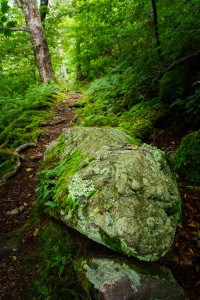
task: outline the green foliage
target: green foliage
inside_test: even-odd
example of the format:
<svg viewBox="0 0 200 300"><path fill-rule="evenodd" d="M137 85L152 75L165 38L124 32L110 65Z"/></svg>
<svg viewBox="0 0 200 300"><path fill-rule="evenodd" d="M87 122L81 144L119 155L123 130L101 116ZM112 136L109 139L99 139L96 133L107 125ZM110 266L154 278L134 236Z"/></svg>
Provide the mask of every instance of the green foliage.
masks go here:
<svg viewBox="0 0 200 300"><path fill-rule="evenodd" d="M84 1L78 0L73 0L65 11L67 23L71 30L64 32L69 47L69 39L72 43L69 52L73 58L70 63L81 73L80 78L92 81L89 89L90 97L94 102L90 104L99 108L95 115L87 116L86 124L104 126L109 124L112 118L116 124L115 114L121 114L139 102L159 97L166 105L172 107L172 113L178 111L180 116L175 115L179 122L184 118L188 123L198 119L199 111L198 99L200 94L195 88L195 83L199 82L200 56L199 48L200 40L200 13L198 0L188 2L176 1L172 3L168 0L164 2L160 1L156 2L158 15L158 29L160 36L160 50L163 58L161 62L156 45L155 32L151 1L145 1L142 5L139 1L99 0ZM110 110L111 115L105 114L105 110ZM68 45L63 41L65 49ZM139 129L144 125L139 123ZM127 123L122 125L127 128ZM199 122L195 121L197 126Z"/></svg>
<svg viewBox="0 0 200 300"><path fill-rule="evenodd" d="M25 93L24 97L20 97L16 98L12 97L0 97L0 107L1 111L0 120L0 147L1 151L8 151L10 154L11 149L15 148L25 143L32 142L36 142L39 136L42 132L40 128L41 123L50 116L48 109L53 105L54 99L53 95L60 89L54 84L42 85L38 85L31 86ZM0 168L2 171L0 175L9 171L13 168L14 164L11 155L6 157L1 155Z"/></svg>
<svg viewBox="0 0 200 300"><path fill-rule="evenodd" d="M183 115L186 119L185 121L195 127L198 127L200 123L200 88L196 88L194 93L190 96L180 99L175 100L171 106L173 108L178 109L179 113L179 114Z"/></svg>
<svg viewBox="0 0 200 300"><path fill-rule="evenodd" d="M13 170L15 165L15 163L13 159L14 158L13 151L8 149L0 149L0 178L4 176L7 173Z"/></svg>
<svg viewBox="0 0 200 300"><path fill-rule="evenodd" d="M180 147L177 150L172 156L174 164L176 169L180 175L180 178L194 184L199 184L200 182L200 131L196 131L188 134L182 139Z"/></svg>
<svg viewBox="0 0 200 300"><path fill-rule="evenodd" d="M7 0L1 0L0 7L0 33L2 33L6 36L10 36L11 35L11 31L10 28L16 26L17 22L13 20L9 20L8 14L10 7Z"/></svg>
<svg viewBox="0 0 200 300"><path fill-rule="evenodd" d="M67 185L72 177L78 169L78 165L81 163L82 157L78 151L75 151L71 154L66 154L66 157L59 162L58 153L61 151L63 143L61 136L58 140L58 143L50 154L47 153L43 168L38 174L39 181L39 185L37 189L37 195L38 195L37 199L40 204L50 207L50 213L56 218L56 208L59 203L59 209L62 205L62 201L65 207L67 202L68 209L76 209L77 207L76 201L72 199L68 196L68 189Z"/></svg>
<svg viewBox="0 0 200 300"><path fill-rule="evenodd" d="M170 104L177 100L182 98L186 95L188 88L188 80L187 71L184 67L180 67L166 73L165 73L160 82L159 87L159 95L162 100L166 103Z"/></svg>
<svg viewBox="0 0 200 300"><path fill-rule="evenodd" d="M1 131L0 138L0 144L8 146L14 148L24 143L33 141L32 142L36 141L38 136L41 132L39 129L39 125L46 119L49 117L49 113L45 110L52 105L53 100L52 93L55 93L58 87L53 84L47 85L38 85L32 86L28 89L23 98L4 98L6 97L0 99L0 105L2 113L0 117L0 127Z"/></svg>
<svg viewBox="0 0 200 300"><path fill-rule="evenodd" d="M30 286L26 290L27 295L26 299L42 300L45 299L50 300L55 299L59 300L63 299L76 300L87 299L87 298L79 283L72 263L75 253L75 247L70 233L67 228L52 221L42 227L40 235L40 240L38 252L35 255L33 264L37 265L36 274L32 281Z"/></svg>
<svg viewBox="0 0 200 300"><path fill-rule="evenodd" d="M121 113L114 113L115 107L113 108L111 103L105 100L103 101L98 100L94 102L88 99L84 107L79 109L79 114L83 120L79 124L82 126L109 126L121 128L126 131L134 137L141 139L145 138L151 131L156 123L157 122L166 115L167 111L165 105L157 99L153 99L148 101L143 101L135 105L133 105L131 109L126 111L123 110Z"/></svg>

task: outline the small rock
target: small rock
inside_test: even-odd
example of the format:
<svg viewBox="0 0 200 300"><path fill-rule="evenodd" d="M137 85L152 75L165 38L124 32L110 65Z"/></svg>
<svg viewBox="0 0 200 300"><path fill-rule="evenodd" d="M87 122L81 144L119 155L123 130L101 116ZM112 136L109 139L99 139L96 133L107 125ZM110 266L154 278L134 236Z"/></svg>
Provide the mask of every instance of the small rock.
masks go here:
<svg viewBox="0 0 200 300"><path fill-rule="evenodd" d="M6 215L15 215L24 210L24 206L22 204L21 206L12 210L6 212Z"/></svg>
<svg viewBox="0 0 200 300"><path fill-rule="evenodd" d="M178 285L171 272L168 268L159 266L154 267L150 266L146 267L127 263L122 260L106 258L92 258L85 260L80 258L77 262L77 273L79 277L83 282L83 286L88 294L89 299L108 300L145 300L149 299L170 300L185 300L185 291Z"/></svg>
<svg viewBox="0 0 200 300"><path fill-rule="evenodd" d="M9 244L0 246L0 259L7 257L14 254L15 253L19 250L20 246L20 244L16 243L14 244L10 244L9 246Z"/></svg>

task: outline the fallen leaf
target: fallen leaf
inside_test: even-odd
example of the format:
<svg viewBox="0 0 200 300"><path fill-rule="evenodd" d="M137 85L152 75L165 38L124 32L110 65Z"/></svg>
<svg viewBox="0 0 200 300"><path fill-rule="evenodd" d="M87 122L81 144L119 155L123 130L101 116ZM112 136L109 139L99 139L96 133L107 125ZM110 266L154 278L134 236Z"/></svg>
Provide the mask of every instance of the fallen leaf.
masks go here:
<svg viewBox="0 0 200 300"><path fill-rule="evenodd" d="M198 223L193 221L190 223L188 223L188 226L195 228L198 227Z"/></svg>
<svg viewBox="0 0 200 300"><path fill-rule="evenodd" d="M189 247L189 252L192 254L194 254L193 250L190 248Z"/></svg>
<svg viewBox="0 0 200 300"><path fill-rule="evenodd" d="M28 197L30 197L32 194L29 193L27 196Z"/></svg>
<svg viewBox="0 0 200 300"><path fill-rule="evenodd" d="M33 170L32 168L27 168L26 171L29 172Z"/></svg>
<svg viewBox="0 0 200 300"><path fill-rule="evenodd" d="M37 229L36 227L33 233L34 238L36 235L37 237L37 235L39 231L38 227Z"/></svg>
<svg viewBox="0 0 200 300"><path fill-rule="evenodd" d="M25 207L29 205L29 204L25 202L23 203L24 207Z"/></svg>
<svg viewBox="0 0 200 300"><path fill-rule="evenodd" d="M14 256L12 257L13 261L16 261L18 259L16 258L18 257Z"/></svg>
<svg viewBox="0 0 200 300"><path fill-rule="evenodd" d="M136 145L131 145L133 146L128 146L124 149L129 150L135 150L139 147Z"/></svg>
<svg viewBox="0 0 200 300"><path fill-rule="evenodd" d="M190 210L194 213L197 213L197 210L188 203L186 203L185 207Z"/></svg>
<svg viewBox="0 0 200 300"><path fill-rule="evenodd" d="M28 177L30 178L34 177L33 176L33 174Z"/></svg>

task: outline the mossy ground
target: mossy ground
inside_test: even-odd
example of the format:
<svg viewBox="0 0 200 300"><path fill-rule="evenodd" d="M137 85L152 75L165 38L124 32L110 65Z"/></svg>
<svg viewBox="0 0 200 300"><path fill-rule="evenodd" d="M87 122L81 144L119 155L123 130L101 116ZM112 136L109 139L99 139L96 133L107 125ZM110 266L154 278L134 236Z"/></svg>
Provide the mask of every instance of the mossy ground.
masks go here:
<svg viewBox="0 0 200 300"><path fill-rule="evenodd" d="M139 103L134 105L128 110L122 109L121 111L115 112L115 105L110 104L106 101L96 100L94 103L89 96L85 96L81 103L82 108L79 108L78 113L81 119L79 124L82 126L112 127L116 127L124 130L135 138L142 139L146 137L152 131L155 124L168 113L167 112L165 105L157 99L153 99L148 101L143 101Z"/></svg>
<svg viewBox="0 0 200 300"><path fill-rule="evenodd" d="M32 280L29 286L25 288L25 293L26 299L34 300L53 299L63 300L66 299L72 300L77 299L81 300L88 299L80 284L72 263L76 254L76 248L72 237L72 233L65 227L61 224L49 219L39 228L39 239L37 252L35 252L33 256L25 258L25 265L36 265L35 275Z"/></svg>
<svg viewBox="0 0 200 300"><path fill-rule="evenodd" d="M6 151L12 153L14 149L23 144L37 141L38 137L42 134L42 130L40 128L41 124L51 116L49 110L53 105L56 99L55 94L60 89L55 84L52 83L44 85L36 85L32 86L25 92L23 96L8 98L9 97L0 98L0 107L1 111L0 122L0 147L1 151L0 158L0 178L13 169L15 165L12 155L5 156ZM4 155L1 154L4 152Z"/></svg>

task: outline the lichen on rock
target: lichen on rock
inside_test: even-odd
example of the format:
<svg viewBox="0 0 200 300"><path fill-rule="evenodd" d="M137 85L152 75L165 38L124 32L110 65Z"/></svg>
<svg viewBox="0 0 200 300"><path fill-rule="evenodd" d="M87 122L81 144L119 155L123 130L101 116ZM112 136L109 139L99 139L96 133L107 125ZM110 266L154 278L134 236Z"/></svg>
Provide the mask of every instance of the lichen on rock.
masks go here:
<svg viewBox="0 0 200 300"><path fill-rule="evenodd" d="M94 258L86 259L80 258L75 261L74 265L78 276L83 286L89 297L93 299L112 300L130 299L135 300L159 299L164 300L185 300L185 295L184 291L177 283L169 269L159 266L144 266L142 267L137 264L131 264L119 259L105 258Z"/></svg>
<svg viewBox="0 0 200 300"><path fill-rule="evenodd" d="M174 174L171 170L164 153L155 147L148 145L134 146L129 144L130 138L125 132L116 129L76 127L65 130L56 142L47 149L44 163L46 167L42 172L41 183L47 181L47 185L40 190L40 194L49 189L48 182L48 174L52 172L55 179L50 201L56 203L56 207L50 208L51 213L68 225L76 229L93 240L103 244L117 251L148 261L153 261L164 255L169 249L173 241L181 211L181 201Z"/></svg>

